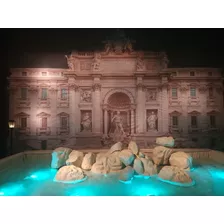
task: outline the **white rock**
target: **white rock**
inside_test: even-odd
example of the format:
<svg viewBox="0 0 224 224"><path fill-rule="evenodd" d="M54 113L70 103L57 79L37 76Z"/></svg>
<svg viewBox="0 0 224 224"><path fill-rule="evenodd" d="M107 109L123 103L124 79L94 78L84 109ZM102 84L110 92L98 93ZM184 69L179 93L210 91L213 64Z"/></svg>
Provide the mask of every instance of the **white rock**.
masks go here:
<svg viewBox="0 0 224 224"><path fill-rule="evenodd" d="M70 153L71 153L72 149L64 147L59 147L55 149L52 153L52 155L51 168L56 169L57 169L65 165Z"/></svg>
<svg viewBox="0 0 224 224"><path fill-rule="evenodd" d="M165 165L169 164L169 159L171 155L173 152L173 150L169 148L167 148L163 146L158 146L153 149L153 157L152 155L153 160L156 165Z"/></svg>
<svg viewBox="0 0 224 224"><path fill-rule="evenodd" d="M55 177L56 182L57 181L65 181L63 182L69 181L67 182L72 181L81 180L85 178L85 176L81 168L77 167L73 165L68 165L70 166L64 166L59 169Z"/></svg>
<svg viewBox="0 0 224 224"><path fill-rule="evenodd" d="M137 142L131 141L130 140L128 147L128 149L132 151L133 154L138 155L139 151L139 149L136 143Z"/></svg>
<svg viewBox="0 0 224 224"><path fill-rule="evenodd" d="M133 169L134 167L134 169L137 174L144 174L144 169L142 161L140 159L136 158L134 161Z"/></svg>
<svg viewBox="0 0 224 224"><path fill-rule="evenodd" d="M109 155L113 153L114 152L123 150L122 149L122 142L117 142L117 143L113 145L107 153Z"/></svg>
<svg viewBox="0 0 224 224"><path fill-rule="evenodd" d="M126 166L128 166L132 164L135 158L135 157L131 151L126 149L124 150L123 150L119 153L119 157L122 163Z"/></svg>
<svg viewBox="0 0 224 224"><path fill-rule="evenodd" d="M95 163L96 159L96 157L94 153L87 153L84 157L82 163L81 168L85 170L91 170L92 165Z"/></svg>
<svg viewBox="0 0 224 224"><path fill-rule="evenodd" d="M176 152L174 153L170 156L169 161L171 166L175 166L180 168L183 169L191 169L192 167L192 160L193 160L191 156L188 154L184 152Z"/></svg>
<svg viewBox="0 0 224 224"><path fill-rule="evenodd" d="M141 160L143 164L144 170L144 174L147 175L151 176L154 175L158 173L157 166L153 164L153 161L151 159L141 158Z"/></svg>
<svg viewBox="0 0 224 224"><path fill-rule="evenodd" d="M180 183L192 183L192 180L190 176L183 170L177 167L171 166L164 166L160 171L158 175L159 177L160 178L164 180L169 181Z"/></svg>
<svg viewBox="0 0 224 224"><path fill-rule="evenodd" d="M67 165L73 165L77 167L81 167L82 162L84 157L84 153L76 150L74 150L70 153L69 157L66 162Z"/></svg>
<svg viewBox="0 0 224 224"><path fill-rule="evenodd" d="M174 138L170 136L171 137L160 137L156 138L156 144L167 147L172 147L170 148L174 147L175 143Z"/></svg>

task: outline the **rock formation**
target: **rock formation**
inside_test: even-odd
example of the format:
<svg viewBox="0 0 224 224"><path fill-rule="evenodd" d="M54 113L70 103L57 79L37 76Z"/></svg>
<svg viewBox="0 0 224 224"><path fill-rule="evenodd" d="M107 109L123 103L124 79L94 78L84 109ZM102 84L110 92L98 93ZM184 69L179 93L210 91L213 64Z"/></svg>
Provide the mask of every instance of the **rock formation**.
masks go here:
<svg viewBox="0 0 224 224"><path fill-rule="evenodd" d="M158 165L165 165L169 164L169 159L173 151L172 149L167 148L163 146L158 146L153 149L153 157L152 157L155 164Z"/></svg>
<svg viewBox="0 0 224 224"><path fill-rule="evenodd" d="M180 168L181 169L188 169L188 170L192 168L192 157L188 154L184 152L176 152L172 154L169 159L169 162L171 166L175 166Z"/></svg>
<svg viewBox="0 0 224 224"><path fill-rule="evenodd" d="M63 147L59 147L55 149L52 153L52 155L51 168L56 169L57 169L65 165L70 153L71 153L72 149Z"/></svg>
<svg viewBox="0 0 224 224"><path fill-rule="evenodd" d="M81 167L82 162L84 157L84 153L76 150L73 150L69 155L69 157L66 161L66 165L73 165L79 167Z"/></svg>

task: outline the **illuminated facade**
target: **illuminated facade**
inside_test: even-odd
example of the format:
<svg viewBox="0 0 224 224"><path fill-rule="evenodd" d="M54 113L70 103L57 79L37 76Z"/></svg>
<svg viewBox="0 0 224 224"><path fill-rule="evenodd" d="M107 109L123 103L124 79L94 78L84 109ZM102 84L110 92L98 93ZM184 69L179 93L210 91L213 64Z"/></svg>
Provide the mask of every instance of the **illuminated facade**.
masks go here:
<svg viewBox="0 0 224 224"><path fill-rule="evenodd" d="M69 68L12 68L9 80L10 105L9 103L10 118L15 120L19 138L25 140L26 144L34 148L46 148L50 149L62 144L68 145L72 147L100 147L106 140L116 141L128 136L137 141L142 147L146 147L158 136L170 134L176 137L187 137L195 142L200 146L216 141L214 137L222 134L224 121L223 114L224 110L223 103L223 88L221 70L214 68L169 68L167 56L164 52L138 52L133 50L131 42L126 40L112 42L108 41L105 45L105 50L97 52L73 52L65 57Z"/></svg>

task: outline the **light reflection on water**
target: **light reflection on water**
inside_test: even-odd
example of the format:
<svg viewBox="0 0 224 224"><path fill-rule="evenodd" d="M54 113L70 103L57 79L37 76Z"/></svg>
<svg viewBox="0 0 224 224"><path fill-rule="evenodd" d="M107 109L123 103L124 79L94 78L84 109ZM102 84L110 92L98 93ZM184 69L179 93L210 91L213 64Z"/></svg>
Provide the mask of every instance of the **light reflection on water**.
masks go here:
<svg viewBox="0 0 224 224"><path fill-rule="evenodd" d="M224 195L224 172L224 166L203 165L195 168L190 174L192 178L196 183L194 186L186 187L175 186L168 183L161 182L156 176L150 178L138 177L134 177L130 184L126 184L118 181L116 175L109 175L105 176L97 175L92 175L83 182L72 184L58 183L53 181L54 178L57 171L52 169L42 169L32 172L21 181L8 183L4 185L0 186L0 196L74 196L173 196L177 195L181 196L218 195Z"/></svg>

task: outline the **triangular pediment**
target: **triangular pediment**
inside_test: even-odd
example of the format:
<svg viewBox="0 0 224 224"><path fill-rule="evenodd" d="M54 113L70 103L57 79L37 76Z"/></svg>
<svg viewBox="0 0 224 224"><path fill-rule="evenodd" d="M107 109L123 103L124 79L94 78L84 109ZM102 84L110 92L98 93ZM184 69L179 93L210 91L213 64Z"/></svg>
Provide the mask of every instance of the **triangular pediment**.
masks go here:
<svg viewBox="0 0 224 224"><path fill-rule="evenodd" d="M181 112L180 112L176 110L174 111L173 111L170 113L168 113L172 116L176 116L174 115L178 116L181 115Z"/></svg>
<svg viewBox="0 0 224 224"><path fill-rule="evenodd" d="M187 113L191 115L196 115L200 114L200 112L195 110L191 111Z"/></svg>
<svg viewBox="0 0 224 224"><path fill-rule="evenodd" d="M64 112L62 112L56 115L61 116L68 116L70 115Z"/></svg>
<svg viewBox="0 0 224 224"><path fill-rule="evenodd" d="M14 116L19 117L29 117L30 115L24 112L19 112L21 113L18 113Z"/></svg>
<svg viewBox="0 0 224 224"><path fill-rule="evenodd" d="M37 117L49 117L51 115L49 114L44 112L40 112L42 113L37 114Z"/></svg>

